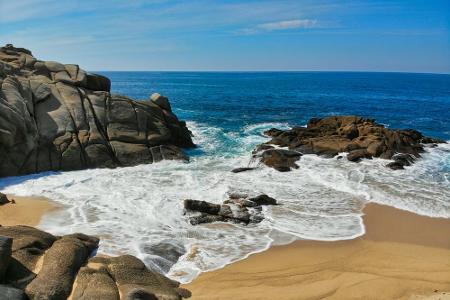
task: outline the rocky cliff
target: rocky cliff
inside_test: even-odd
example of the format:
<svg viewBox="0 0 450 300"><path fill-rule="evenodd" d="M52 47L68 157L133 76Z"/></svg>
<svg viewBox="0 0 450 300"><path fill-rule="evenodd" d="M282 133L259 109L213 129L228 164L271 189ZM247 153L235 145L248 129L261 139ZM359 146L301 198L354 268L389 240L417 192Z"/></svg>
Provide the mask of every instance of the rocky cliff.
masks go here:
<svg viewBox="0 0 450 300"><path fill-rule="evenodd" d="M0 177L18 175L53 170L73 170L86 168L128 166L143 163L151 163L166 159L188 159L181 148L194 147L190 132L183 121L179 121L173 112L167 98L156 93L147 101L137 101L124 96L110 94L110 82L108 78L86 72L77 65L37 60L29 50L8 45L0 48Z"/></svg>

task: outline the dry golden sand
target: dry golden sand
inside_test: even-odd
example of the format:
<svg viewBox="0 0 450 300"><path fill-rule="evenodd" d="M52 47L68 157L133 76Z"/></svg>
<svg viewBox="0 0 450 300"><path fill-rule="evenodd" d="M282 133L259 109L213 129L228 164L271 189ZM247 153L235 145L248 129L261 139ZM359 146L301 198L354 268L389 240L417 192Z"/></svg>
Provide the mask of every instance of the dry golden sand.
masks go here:
<svg viewBox="0 0 450 300"><path fill-rule="evenodd" d="M450 299L450 219L428 218L386 206L368 204L364 210L364 221L367 232L363 237L348 241L330 242L298 241L286 246L275 246L264 252L260 253L216 271L204 273L193 282L184 286L193 292L192 300L239 299L275 299L279 300L294 299Z"/></svg>
<svg viewBox="0 0 450 300"><path fill-rule="evenodd" d="M44 197L34 196L27 197L23 197L12 195L8 195L8 199L12 200L13 198L16 203L10 203L0 206L0 225L4 226L23 225L35 226L38 225L41 219L45 214L57 209L57 206L48 199Z"/></svg>

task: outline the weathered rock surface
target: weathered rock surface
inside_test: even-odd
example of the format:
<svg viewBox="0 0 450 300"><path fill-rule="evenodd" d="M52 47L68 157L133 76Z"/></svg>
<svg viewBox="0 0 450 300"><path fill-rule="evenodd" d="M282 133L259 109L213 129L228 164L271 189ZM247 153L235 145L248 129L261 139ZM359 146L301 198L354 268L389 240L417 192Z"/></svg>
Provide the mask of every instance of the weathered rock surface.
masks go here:
<svg viewBox="0 0 450 300"><path fill-rule="evenodd" d="M264 218L261 212L261 205L277 205L277 201L275 199L263 194L249 199L247 195L231 194L229 199L224 201L223 204L215 204L204 201L188 199L184 201L184 207L189 216L189 221L192 225L196 225L204 223L221 222L229 222L245 224L261 222Z"/></svg>
<svg viewBox="0 0 450 300"><path fill-rule="evenodd" d="M58 239L55 236L29 226L7 226L3 227L0 227L0 236L5 236L13 239L11 260L7 269L5 282L19 288L25 288L36 276L35 270L41 257L43 257L45 251Z"/></svg>
<svg viewBox="0 0 450 300"><path fill-rule="evenodd" d="M171 280L156 272L148 270L143 262L133 256L127 255L116 257L89 257L98 246L100 239L82 234L74 234L58 237L34 228L26 226L0 226L0 299L62 300L70 297L74 300L144 299L179 300L190 296L190 292L179 287L179 283Z"/></svg>
<svg viewBox="0 0 450 300"><path fill-rule="evenodd" d="M119 292L122 296L122 299L153 299L176 300L191 296L189 291L179 288L179 283L171 280L158 273L148 270L142 262L134 256L126 255L117 257L95 257L90 259L86 267L82 268L77 279L72 299L81 299L85 300L90 299L119 299Z"/></svg>
<svg viewBox="0 0 450 300"><path fill-rule="evenodd" d="M179 121L172 109L167 98L158 94L148 101L137 101L124 96L110 94L110 80L104 76L87 73L76 65L36 60L29 50L8 45L0 48L0 176L11 176L53 170L71 170L88 168L125 166L155 162L165 159L188 159L181 148L194 147L190 132L183 121Z"/></svg>
<svg viewBox="0 0 450 300"><path fill-rule="evenodd" d="M99 239L80 234L76 234L63 237L54 242L52 246L44 254L42 266L36 277L25 289L27 295L33 299L65 299L70 295L75 275L87 259L92 251L98 247Z"/></svg>
<svg viewBox="0 0 450 300"><path fill-rule="evenodd" d="M367 119L356 116L334 116L321 119L314 118L309 121L306 127L295 127L289 130L270 129L264 133L272 138L269 142L259 145L253 152L254 156L259 158L263 164L281 171L287 171L298 167L295 162L304 154L315 154L327 157L333 157L342 152L348 152L347 159L354 162L375 157L395 160L387 166L393 169L400 169L413 163L415 159L420 158L420 153L424 152L424 144L432 145L446 142L441 140L424 136L421 132L411 129L399 130L387 128L383 125L377 123L372 119ZM280 147L286 147L290 150L275 148L274 145Z"/></svg>

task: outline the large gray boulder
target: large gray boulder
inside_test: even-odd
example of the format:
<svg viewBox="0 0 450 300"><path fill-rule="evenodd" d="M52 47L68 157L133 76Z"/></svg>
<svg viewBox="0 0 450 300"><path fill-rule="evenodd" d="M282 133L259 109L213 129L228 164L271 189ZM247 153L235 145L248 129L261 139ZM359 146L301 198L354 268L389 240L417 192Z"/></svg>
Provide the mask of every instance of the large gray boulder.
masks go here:
<svg viewBox="0 0 450 300"><path fill-rule="evenodd" d="M190 292L180 287L178 282L169 279L156 271L148 269L141 260L133 256L127 255L116 257L110 257L98 256L90 258L99 244L99 238L78 233L58 237L32 227L24 226L0 226L0 275L5 274L4 278L0 278L0 299L61 300L65 299L82 300L146 299L167 300L179 300L190 297Z"/></svg>
<svg viewBox="0 0 450 300"><path fill-rule="evenodd" d="M5 282L19 288L23 288L33 280L36 276L35 271L39 261L47 249L51 247L53 243L57 240L57 237L32 227L18 225L20 226L0 226L0 235L13 239L11 259L8 266L5 278Z"/></svg>
<svg viewBox="0 0 450 300"><path fill-rule="evenodd" d="M64 300L70 295L75 277L78 271L88 258L92 251L98 247L99 239L81 234L70 235L65 236L55 242L46 252L43 261L41 269L34 280L26 286L25 291L28 296L32 299L45 299Z"/></svg>
<svg viewBox="0 0 450 300"><path fill-rule="evenodd" d="M183 121L179 121L166 97L159 95L148 101L137 101L124 96L110 94L110 80L104 76L87 73L76 65L36 60L29 50L8 45L0 48L0 177L25 174L53 170L72 170L97 167L114 167L156 162L165 159L187 159L181 148L194 147L190 132Z"/></svg>
<svg viewBox="0 0 450 300"><path fill-rule="evenodd" d="M133 300L138 299L173 300L179 300L190 297L190 292L179 287L179 283L171 280L156 272L149 270L140 260L130 254L117 257L95 257L90 259L86 267L82 269L77 279L76 287L73 292L73 300L84 299L117 299L118 294L122 295L121 299ZM95 280L96 285L92 285ZM99 289L96 288L98 282Z"/></svg>

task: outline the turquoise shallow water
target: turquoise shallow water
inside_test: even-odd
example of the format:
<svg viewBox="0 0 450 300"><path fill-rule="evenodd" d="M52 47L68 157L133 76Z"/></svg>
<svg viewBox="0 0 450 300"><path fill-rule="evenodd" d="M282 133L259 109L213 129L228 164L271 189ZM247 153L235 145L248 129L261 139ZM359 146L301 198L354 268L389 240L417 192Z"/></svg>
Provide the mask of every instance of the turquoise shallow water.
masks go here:
<svg viewBox="0 0 450 300"><path fill-rule="evenodd" d="M140 99L147 99L151 93L158 92L169 97L174 110L180 118L186 120L199 147L189 151L191 162L187 164L181 162L167 161L156 164L114 169L103 169L41 174L0 180L0 191L23 195L42 194L64 205L67 209L46 217L39 226L56 234L80 231L104 237L99 251L110 254L127 252L139 256L151 267L159 269L175 279L185 282L192 280L201 272L214 269L265 249L274 243L283 243L296 239L335 240L350 239L364 234L360 208L367 202L381 203L429 216L450 218L450 144L445 144L433 149L428 149L421 160L402 171L393 172L385 167L387 161L379 159L368 160L357 164L346 160L326 159L311 155L304 155L299 162L300 169L283 174L268 168L237 174L230 173L231 169L249 164L251 149L268 139L261 134L272 127L286 128L295 125L304 125L309 118L338 114L356 114L372 118L391 127L417 129L428 135L450 140L450 75L383 73L325 73L321 72L273 73L117 72L101 72L112 79L112 91ZM282 205L264 209L265 219L262 223L245 227L240 225L190 226L183 215L182 200L189 198L219 203L227 198L227 194L236 191L255 193L266 193L276 198ZM152 247L161 246L183 254L176 263L165 256L151 251ZM199 253L192 257L191 252Z"/></svg>

